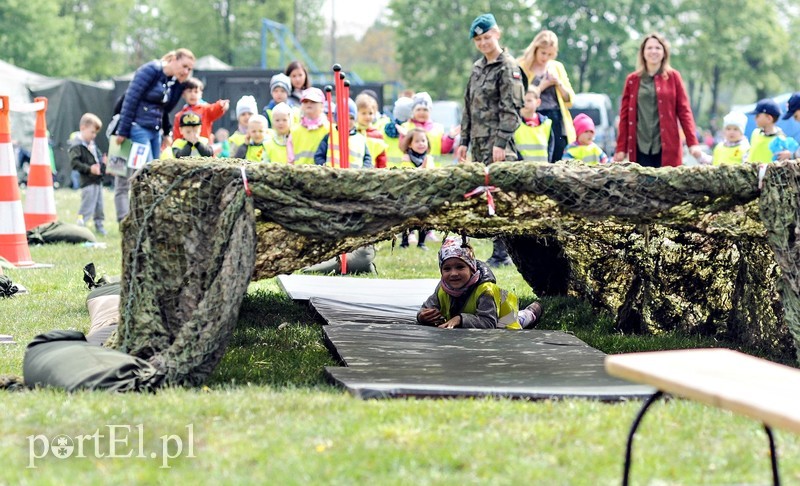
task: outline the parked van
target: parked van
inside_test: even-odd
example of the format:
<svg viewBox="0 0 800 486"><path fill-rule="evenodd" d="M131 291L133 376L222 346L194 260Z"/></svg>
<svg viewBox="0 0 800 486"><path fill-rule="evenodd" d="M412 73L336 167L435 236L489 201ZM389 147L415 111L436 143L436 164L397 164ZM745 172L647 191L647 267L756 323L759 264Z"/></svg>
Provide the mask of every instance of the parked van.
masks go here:
<svg viewBox="0 0 800 486"><path fill-rule="evenodd" d="M445 133L449 132L452 127L461 123L462 110L460 104L454 101L434 101L431 112L431 119L436 122L442 124L444 129Z"/></svg>
<svg viewBox="0 0 800 486"><path fill-rule="evenodd" d="M577 93L573 101L573 105L570 111L573 118L580 113L584 113L592 119L596 127L595 136L595 141L606 153L609 157L613 157L616 146L616 139L617 133L615 125L615 116L612 110L612 106L611 101L608 95L595 93Z"/></svg>

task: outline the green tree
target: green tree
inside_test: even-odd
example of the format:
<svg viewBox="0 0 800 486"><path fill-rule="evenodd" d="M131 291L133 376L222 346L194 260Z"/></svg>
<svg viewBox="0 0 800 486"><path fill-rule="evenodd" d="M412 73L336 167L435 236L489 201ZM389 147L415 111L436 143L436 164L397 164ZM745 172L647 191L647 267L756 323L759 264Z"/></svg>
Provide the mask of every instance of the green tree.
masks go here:
<svg viewBox="0 0 800 486"><path fill-rule="evenodd" d="M60 5L58 0L5 0L0 8L0 52L4 60L20 67L51 76L73 76L79 74L81 51L71 20L59 15Z"/></svg>
<svg viewBox="0 0 800 486"><path fill-rule="evenodd" d="M346 68L355 72L365 81L396 81L400 75L400 66L395 58L396 46L394 29L383 23L378 22L369 28L360 40L350 36L337 39L338 62Z"/></svg>
<svg viewBox="0 0 800 486"><path fill-rule="evenodd" d="M642 33L664 30L675 6L670 2L642 2L638 0L539 0L536 5L541 12L539 26L554 31L560 40L558 58L568 71L575 91L593 91L610 94L613 100L621 94L625 75L635 69L638 49Z"/></svg>
<svg viewBox="0 0 800 486"><path fill-rule="evenodd" d="M120 24L120 18L127 18L134 6L134 0L61 0L59 16L71 22L73 34L76 38L76 45L79 50L80 58L76 59L74 75L80 78L95 80L105 79L117 75L130 68L126 56L122 55L122 42L125 38L125 33Z"/></svg>
<svg viewBox="0 0 800 486"><path fill-rule="evenodd" d="M491 11L495 16L503 32L501 44L508 46L513 52L530 40L532 4L529 0L482 1L462 2L443 0L431 0L427 2L410 2L402 0L390 0L391 20L397 42L397 59L402 68L403 81L414 90L430 92L434 98L462 98L472 63L480 56L468 36L469 26L474 18L482 13Z"/></svg>
<svg viewBox="0 0 800 486"><path fill-rule="evenodd" d="M784 24L787 19L788 11L779 9L772 2L753 4L747 1L747 11L748 25L746 31L741 32L741 39L735 48L741 52L742 62L738 64L741 68L739 78L751 84L755 90L757 100L776 94L789 83L796 82L797 72L797 60L791 37Z"/></svg>

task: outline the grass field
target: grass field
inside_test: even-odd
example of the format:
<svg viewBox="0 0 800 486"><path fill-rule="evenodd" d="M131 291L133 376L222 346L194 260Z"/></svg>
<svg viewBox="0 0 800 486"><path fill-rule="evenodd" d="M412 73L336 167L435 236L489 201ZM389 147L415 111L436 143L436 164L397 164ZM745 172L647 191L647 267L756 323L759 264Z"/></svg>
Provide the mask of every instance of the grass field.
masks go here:
<svg viewBox="0 0 800 486"><path fill-rule="evenodd" d="M326 383L322 367L336 365L322 343L321 327L311 311L288 300L272 279L251 283L231 345L211 380L201 389L165 389L153 395L84 392L69 394L53 389L1 394L0 484L209 484L619 484L627 430L641 402L607 404L581 400L527 402L501 399L386 400L361 401ZM634 455L633 484L766 484L771 480L766 436L759 423L681 399L656 404L641 426ZM0 333L13 335L20 344L0 346L0 374L21 375L24 345L39 333L53 329L89 329L81 267L93 261L101 273L116 275L121 272L120 240L110 191L106 193L107 249L60 245L30 248L34 260L56 265L50 269L7 272L13 280L27 286L32 294L0 301ZM575 331L577 336L606 353L721 345L711 341L673 335L650 337L615 335L610 318L573 299L542 297L547 312L540 327ZM435 251L393 250L385 242L379 246L377 263L381 278L437 277ZM782 478L787 485L800 480L800 440L792 434L776 431ZM497 279L527 303L535 297L515 269L500 269ZM60 219L74 222L80 193L63 190L56 193ZM70 438L76 448L68 459L57 458L58 436ZM489 241L477 242L478 257L485 259L492 249Z"/></svg>

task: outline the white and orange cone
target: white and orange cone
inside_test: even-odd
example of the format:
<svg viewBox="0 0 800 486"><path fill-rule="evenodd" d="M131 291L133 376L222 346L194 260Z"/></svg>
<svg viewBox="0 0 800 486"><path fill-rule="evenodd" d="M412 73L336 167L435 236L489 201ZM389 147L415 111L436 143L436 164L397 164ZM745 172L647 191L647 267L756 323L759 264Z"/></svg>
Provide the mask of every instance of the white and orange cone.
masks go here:
<svg viewBox="0 0 800 486"><path fill-rule="evenodd" d="M43 108L37 111L27 188L24 209L24 213L26 229L29 230L40 225L52 222L57 220L52 173L47 136L46 116L47 104L47 98L37 97L34 102L43 102Z"/></svg>
<svg viewBox="0 0 800 486"><path fill-rule="evenodd" d="M10 134L9 111L9 96L0 96L0 146L0 255L14 265L22 267L34 265L29 252L22 206L20 198L14 154Z"/></svg>

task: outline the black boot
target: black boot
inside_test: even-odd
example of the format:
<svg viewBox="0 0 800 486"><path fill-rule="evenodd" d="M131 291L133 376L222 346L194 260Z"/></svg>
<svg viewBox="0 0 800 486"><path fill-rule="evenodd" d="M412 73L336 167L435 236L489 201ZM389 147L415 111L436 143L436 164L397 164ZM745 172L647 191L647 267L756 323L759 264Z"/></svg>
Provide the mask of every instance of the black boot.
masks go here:
<svg viewBox="0 0 800 486"><path fill-rule="evenodd" d="M407 230L404 230L402 234L400 247L403 248L408 248L409 246L409 234Z"/></svg>
<svg viewBox="0 0 800 486"><path fill-rule="evenodd" d="M493 252L491 257L486 262L488 266L495 268L503 266L512 265L513 261L507 251L506 246L503 240L499 238L495 238L493 241Z"/></svg>
<svg viewBox="0 0 800 486"><path fill-rule="evenodd" d="M423 229L419 229L417 230L418 238L418 248L422 250L427 251L428 249L426 245L425 246L425 241L427 233L427 230Z"/></svg>

